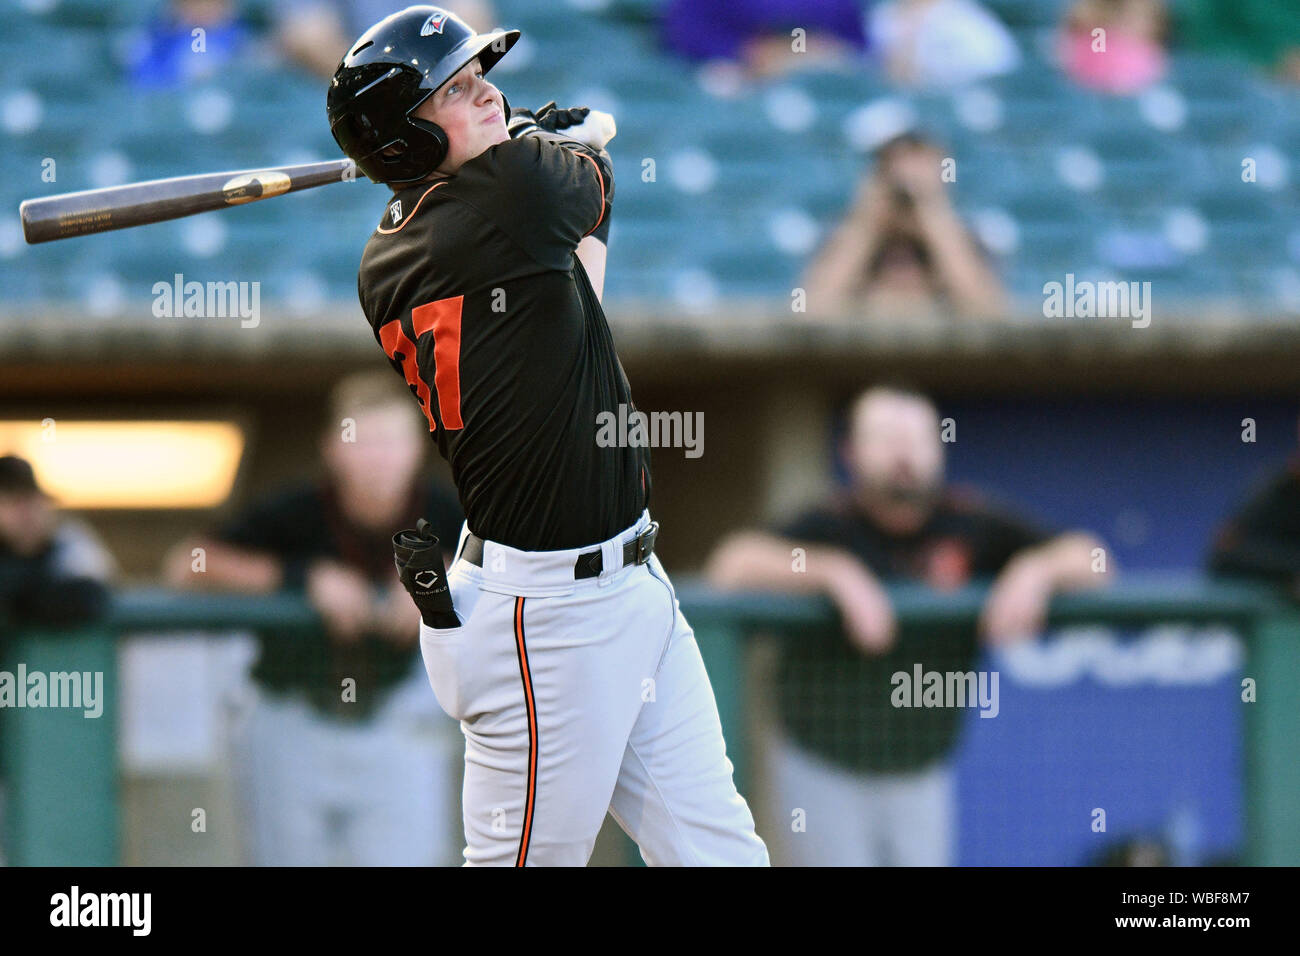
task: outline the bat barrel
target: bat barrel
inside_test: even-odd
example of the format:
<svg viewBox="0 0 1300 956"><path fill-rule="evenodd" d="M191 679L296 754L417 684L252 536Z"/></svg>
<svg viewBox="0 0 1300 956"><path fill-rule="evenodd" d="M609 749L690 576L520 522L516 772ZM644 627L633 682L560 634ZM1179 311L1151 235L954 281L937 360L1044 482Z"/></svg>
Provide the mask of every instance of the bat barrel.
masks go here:
<svg viewBox="0 0 1300 956"><path fill-rule="evenodd" d="M286 193L356 178L356 168L350 159L316 163L171 178L25 200L19 209L25 240L32 244L158 222L255 201Z"/></svg>

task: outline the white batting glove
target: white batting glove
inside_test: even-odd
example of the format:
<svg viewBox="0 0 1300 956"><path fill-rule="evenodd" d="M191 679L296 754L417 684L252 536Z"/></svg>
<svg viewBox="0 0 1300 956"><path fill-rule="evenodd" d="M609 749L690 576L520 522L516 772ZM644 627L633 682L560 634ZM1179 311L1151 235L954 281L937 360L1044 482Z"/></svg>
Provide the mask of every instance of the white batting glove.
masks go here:
<svg viewBox="0 0 1300 956"><path fill-rule="evenodd" d="M552 100L537 111L534 121L541 129L557 133L597 150L603 149L616 133L615 119L608 113L584 107L559 109Z"/></svg>
<svg viewBox="0 0 1300 956"><path fill-rule="evenodd" d="M617 131L614 117L609 113L597 110L591 110L582 122L563 130L564 135L589 147L598 150L605 148L608 142L613 139Z"/></svg>

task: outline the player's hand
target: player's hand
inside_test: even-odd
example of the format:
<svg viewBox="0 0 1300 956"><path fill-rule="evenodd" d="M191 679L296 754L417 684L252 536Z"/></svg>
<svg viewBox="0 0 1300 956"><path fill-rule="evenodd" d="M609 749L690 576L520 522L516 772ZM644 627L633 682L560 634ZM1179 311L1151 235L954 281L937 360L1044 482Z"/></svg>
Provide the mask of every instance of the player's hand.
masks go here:
<svg viewBox="0 0 1300 956"><path fill-rule="evenodd" d="M876 578L855 559L847 559L829 573L827 583L830 596L840 611L847 635L854 645L864 653L872 656L886 653L893 645L896 638L896 618L887 594Z"/></svg>
<svg viewBox="0 0 1300 956"><path fill-rule="evenodd" d="M980 631L991 646L1005 646L1036 637L1043 629L1053 591L1051 580L1035 561L1012 561L995 581L982 611L979 624Z"/></svg>
<svg viewBox="0 0 1300 956"><path fill-rule="evenodd" d="M322 617L331 636L343 643L355 642L370 622L372 615L372 587L361 573L335 561L321 560L311 565L306 576L307 596L312 606Z"/></svg>
<svg viewBox="0 0 1300 956"><path fill-rule="evenodd" d="M525 109L512 109L507 124L507 130L512 139L523 136L536 129L562 134L593 149L603 149L616 134L616 124L611 114L586 107L560 109L552 100L535 112Z"/></svg>
<svg viewBox="0 0 1300 956"><path fill-rule="evenodd" d="M418 637L420 629L420 614L418 608L414 606L408 593L399 581L395 581L379 600L373 606L371 624L372 629L398 646L408 646L415 642Z"/></svg>
<svg viewBox="0 0 1300 956"><path fill-rule="evenodd" d="M608 142L613 139L617 132L615 120L611 114L602 111L582 108L578 110L557 111L561 113L573 114L583 112L580 120L567 126L557 127L557 132L561 132L567 137L596 150L604 149Z"/></svg>
<svg viewBox="0 0 1300 956"><path fill-rule="evenodd" d="M558 109L556 102L552 100L537 110L519 109L511 109L507 121L507 131L513 139L537 129L553 133L581 123L589 111L586 107L563 110Z"/></svg>
<svg viewBox="0 0 1300 956"><path fill-rule="evenodd" d="M553 100L537 111L535 117L537 124L543 129L549 132L558 132L567 130L571 127L581 125L591 111L586 107L559 109Z"/></svg>

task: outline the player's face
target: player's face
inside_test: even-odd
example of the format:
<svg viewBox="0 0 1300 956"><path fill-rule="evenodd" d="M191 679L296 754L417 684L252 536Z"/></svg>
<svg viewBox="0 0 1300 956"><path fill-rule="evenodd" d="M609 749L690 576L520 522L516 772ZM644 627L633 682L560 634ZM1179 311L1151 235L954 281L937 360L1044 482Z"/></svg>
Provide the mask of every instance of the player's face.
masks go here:
<svg viewBox="0 0 1300 956"><path fill-rule="evenodd" d="M448 157L437 171L453 175L464 163L477 156L493 145L506 141L509 137L506 129L503 98L495 86L485 79L479 61L475 58L428 98L415 112L416 116L437 124L445 131L449 142Z"/></svg>
<svg viewBox="0 0 1300 956"><path fill-rule="evenodd" d="M0 543L21 555L33 555L47 543L54 528L54 510L48 498L38 493L23 492L19 493L0 493Z"/></svg>
<svg viewBox="0 0 1300 956"><path fill-rule="evenodd" d="M323 451L327 466L345 494L371 495L380 500L391 501L407 493L419 467L424 447L419 414L404 405L393 404L363 410L353 415L354 427L348 434L333 430L326 436Z"/></svg>
<svg viewBox="0 0 1300 956"><path fill-rule="evenodd" d="M925 503L939 490L943 473L943 453L936 414L929 404L911 396L883 392L872 395L857 407L850 438L849 463L857 483L872 492L900 502Z"/></svg>

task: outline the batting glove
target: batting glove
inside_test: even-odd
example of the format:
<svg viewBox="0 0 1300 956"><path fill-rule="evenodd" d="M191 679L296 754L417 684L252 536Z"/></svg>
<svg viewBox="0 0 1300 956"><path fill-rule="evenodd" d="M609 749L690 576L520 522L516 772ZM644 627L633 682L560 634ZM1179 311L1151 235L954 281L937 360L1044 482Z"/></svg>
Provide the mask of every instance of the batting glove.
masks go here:
<svg viewBox="0 0 1300 956"><path fill-rule="evenodd" d="M575 110L556 110L557 124L561 121L565 125L557 125L557 131L569 138L598 151L604 149L608 142L613 139L617 132L615 121L612 115L602 111L583 108ZM537 122L542 123L543 118L540 114Z"/></svg>
<svg viewBox="0 0 1300 956"><path fill-rule="evenodd" d="M591 111L588 107L582 107L566 109L558 109L555 102L551 101L536 112L536 121L541 128L550 132L562 132L567 131L572 127L581 125Z"/></svg>
<svg viewBox="0 0 1300 956"><path fill-rule="evenodd" d="M425 624L432 628L454 628L461 624L454 608L438 537L434 535L428 522L424 518L418 520L416 530L404 530L393 536L394 555L400 581L413 599Z"/></svg>
<svg viewBox="0 0 1300 956"><path fill-rule="evenodd" d="M561 109L552 100L535 112L523 109L512 110L507 129L513 139L536 130L557 133L597 150L603 149L616 133L614 119L610 114L584 107Z"/></svg>

